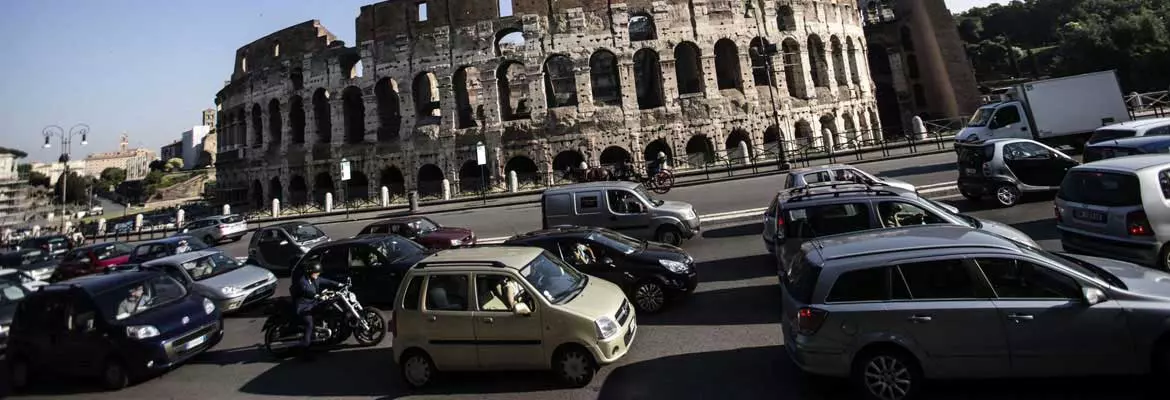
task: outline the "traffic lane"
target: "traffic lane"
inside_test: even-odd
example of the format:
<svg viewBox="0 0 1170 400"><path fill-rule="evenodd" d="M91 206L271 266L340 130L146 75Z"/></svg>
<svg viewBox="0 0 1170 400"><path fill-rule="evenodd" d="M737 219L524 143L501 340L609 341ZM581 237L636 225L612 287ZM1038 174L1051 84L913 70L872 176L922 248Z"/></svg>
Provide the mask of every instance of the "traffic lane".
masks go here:
<svg viewBox="0 0 1170 400"><path fill-rule="evenodd" d="M1053 207L1054 193L1035 193L1026 195L1017 206L1006 208L1000 208L989 201L972 201L960 198L942 201L952 204L962 212L969 215L1008 224L1026 234L1047 250L1054 251L1062 251L1059 232L1056 225Z"/></svg>

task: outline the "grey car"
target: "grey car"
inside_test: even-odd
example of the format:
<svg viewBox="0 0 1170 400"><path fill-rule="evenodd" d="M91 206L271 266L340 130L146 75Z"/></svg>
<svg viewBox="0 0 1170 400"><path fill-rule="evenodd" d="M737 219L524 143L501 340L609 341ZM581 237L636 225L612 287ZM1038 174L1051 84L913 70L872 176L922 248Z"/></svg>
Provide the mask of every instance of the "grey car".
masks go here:
<svg viewBox="0 0 1170 400"><path fill-rule="evenodd" d="M1142 374L1170 367L1170 284L1170 275L1121 261L1048 252L970 227L939 225L860 232L826 238L806 244L781 278L784 346L796 366L813 374L851 378L866 397L893 400L909 398L922 390L924 379L947 379Z"/></svg>
<svg viewBox="0 0 1170 400"><path fill-rule="evenodd" d="M764 216L764 230L762 238L766 248L776 255L778 267L784 265L798 252L802 244L818 237L865 230L915 225L944 224L971 227L988 231L1028 245L1039 247L1034 240L1022 232L1008 225L955 212L953 207L919 196L913 192L894 187L851 184L815 184L777 194Z"/></svg>
<svg viewBox="0 0 1170 400"><path fill-rule="evenodd" d="M1121 259L1170 271L1170 195L1170 155L1159 154L1115 158L1093 162L1073 168L1064 180L1056 197L1054 211L1062 245L1067 251Z"/></svg>
<svg viewBox="0 0 1170 400"><path fill-rule="evenodd" d="M875 176L855 166L844 164L830 164L797 169L790 171L785 181L784 189L791 189L819 183L850 183L873 184L883 184L913 192L918 191L914 184L895 179Z"/></svg>
<svg viewBox="0 0 1170 400"><path fill-rule="evenodd" d="M189 289L200 294L214 302L217 308L226 313L234 311L268 298L274 294L277 283L277 279L274 274L263 268L238 262L234 259L217 250L206 250L180 254L151 261L141 265L138 269L148 269L159 270L187 285Z"/></svg>
<svg viewBox="0 0 1170 400"><path fill-rule="evenodd" d="M683 240L697 236L701 228L701 222L691 203L655 199L641 184L621 181L611 181L574 184L546 190L542 195L541 206L543 229L564 225L587 226L606 228L631 236L679 246Z"/></svg>

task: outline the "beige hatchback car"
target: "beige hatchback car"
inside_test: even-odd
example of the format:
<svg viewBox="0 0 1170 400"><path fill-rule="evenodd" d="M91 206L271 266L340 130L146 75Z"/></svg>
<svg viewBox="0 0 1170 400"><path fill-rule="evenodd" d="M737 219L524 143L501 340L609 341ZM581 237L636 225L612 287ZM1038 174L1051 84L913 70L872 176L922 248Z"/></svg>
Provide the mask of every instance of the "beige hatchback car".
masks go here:
<svg viewBox="0 0 1170 400"><path fill-rule="evenodd" d="M591 382L599 366L615 362L627 353L637 330L635 312L622 290L613 283L581 273L546 251L533 247L490 246L441 251L421 261L408 271L396 296L391 328L394 354L404 380L413 387L427 386L438 371L503 370L554 370L563 382L574 387L583 387Z"/></svg>

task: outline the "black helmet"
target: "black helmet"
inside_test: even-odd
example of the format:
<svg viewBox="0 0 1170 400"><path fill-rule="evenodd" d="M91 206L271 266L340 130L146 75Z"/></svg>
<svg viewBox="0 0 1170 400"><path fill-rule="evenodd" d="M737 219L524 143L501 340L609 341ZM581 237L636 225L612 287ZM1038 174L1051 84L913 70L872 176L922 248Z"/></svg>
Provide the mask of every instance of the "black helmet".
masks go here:
<svg viewBox="0 0 1170 400"><path fill-rule="evenodd" d="M305 268L305 273L310 274L314 273L318 273L322 271L322 269L319 263L309 263Z"/></svg>

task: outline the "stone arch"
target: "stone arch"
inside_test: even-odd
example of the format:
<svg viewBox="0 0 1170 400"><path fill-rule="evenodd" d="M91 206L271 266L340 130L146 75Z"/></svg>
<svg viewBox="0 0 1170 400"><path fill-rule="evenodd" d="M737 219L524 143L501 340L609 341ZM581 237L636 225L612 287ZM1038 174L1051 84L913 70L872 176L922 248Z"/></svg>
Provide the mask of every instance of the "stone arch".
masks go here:
<svg viewBox="0 0 1170 400"><path fill-rule="evenodd" d="M265 200L263 186L259 179L253 180L251 190L252 201L252 205L253 209L258 210L264 209L265 204Z"/></svg>
<svg viewBox="0 0 1170 400"><path fill-rule="evenodd" d="M339 66L344 73L345 79L355 79L363 76L364 70L361 59L360 54L353 52L341 54L338 58Z"/></svg>
<svg viewBox="0 0 1170 400"><path fill-rule="evenodd" d="M496 33L494 47L496 56L505 56L521 50L526 41L521 30L517 28L506 28Z"/></svg>
<svg viewBox="0 0 1170 400"><path fill-rule="evenodd" d="M595 102L610 105L621 105L621 86L620 77L617 60L614 54L607 50L598 50L591 55L590 60L590 74L593 99Z"/></svg>
<svg viewBox="0 0 1170 400"><path fill-rule="evenodd" d="M365 138L365 109L363 97L361 89L355 86L348 86L342 90L343 116L345 127L345 142L352 144L364 143Z"/></svg>
<svg viewBox="0 0 1170 400"><path fill-rule="evenodd" d="M253 130L254 144L256 146L261 146L264 142L263 122L262 113L262 108L258 103L254 103L251 110L251 122Z"/></svg>
<svg viewBox="0 0 1170 400"><path fill-rule="evenodd" d="M664 105L664 100L661 68L657 52L648 48L643 48L635 53L633 58L634 66L636 92L639 109L653 109Z"/></svg>
<svg viewBox="0 0 1170 400"><path fill-rule="evenodd" d="M480 86L478 69L468 66L458 68L453 77L454 95L456 103L456 129L470 128L476 126L476 122L474 116L474 109L479 103L479 101L476 89Z"/></svg>
<svg viewBox="0 0 1170 400"><path fill-rule="evenodd" d="M476 159L471 159L464 162L459 171L459 182L460 192L466 193L490 190L487 182L490 182L491 175L487 165L479 165Z"/></svg>
<svg viewBox="0 0 1170 400"><path fill-rule="evenodd" d="M328 193L333 193L335 189L334 181L332 176L327 170L319 173L314 177L313 192L313 200L320 204L324 204L326 195Z"/></svg>
<svg viewBox="0 0 1170 400"><path fill-rule="evenodd" d="M270 202L272 198L273 199L279 200L283 206L285 201L283 193L283 185L279 177L274 177L270 179L269 185L268 198Z"/></svg>
<svg viewBox="0 0 1170 400"><path fill-rule="evenodd" d="M783 134L781 130L778 126L772 125L766 129L763 135L763 147L766 154L778 154L781 150L781 145Z"/></svg>
<svg viewBox="0 0 1170 400"><path fill-rule="evenodd" d="M865 144L858 141L861 137L861 132L856 125L852 111L848 111L842 114L842 118L844 133L846 139L846 143L852 148L860 147Z"/></svg>
<svg viewBox="0 0 1170 400"><path fill-rule="evenodd" d="M715 43L714 50L717 83L720 90L731 89L736 89L743 90L742 74L739 55L737 46L732 40L724 38Z"/></svg>
<svg viewBox="0 0 1170 400"><path fill-rule="evenodd" d="M289 201L290 205L302 205L308 202L309 196L308 198L309 193L307 185L304 178L299 175L293 175L290 179L289 192L290 196Z"/></svg>
<svg viewBox="0 0 1170 400"><path fill-rule="evenodd" d="M645 41L657 39L657 31L654 19L648 12L642 11L630 13L628 25L630 42Z"/></svg>
<svg viewBox="0 0 1170 400"><path fill-rule="evenodd" d="M399 92L397 82L392 79L387 77L379 80L375 85L374 91L378 114L379 126L377 132L378 141L390 141L399 139L402 118L401 113Z"/></svg>
<svg viewBox="0 0 1170 400"><path fill-rule="evenodd" d="M769 43L764 39L760 37L756 37L749 43L749 53L754 86L758 87L771 85L775 86L772 76L772 72L769 66L768 58L770 55L768 51Z"/></svg>
<svg viewBox="0 0 1170 400"><path fill-rule="evenodd" d="M419 73L414 79L412 86L413 95L416 111L418 125L429 125L441 123L441 110L440 97L438 89L438 82L434 73L428 71Z"/></svg>
<svg viewBox="0 0 1170 400"><path fill-rule="evenodd" d="M548 57L544 64L544 82L548 108L576 106L578 102L573 61L567 56L558 54Z"/></svg>
<svg viewBox="0 0 1170 400"><path fill-rule="evenodd" d="M830 38L830 44L832 55L835 81L836 85L841 86L847 85L849 81L848 80L845 62L844 48L839 38L835 35Z"/></svg>
<svg viewBox="0 0 1170 400"><path fill-rule="evenodd" d="M846 39L846 45L847 57L849 61L849 65L851 81L854 85L860 85L861 83L857 50L852 37Z"/></svg>
<svg viewBox="0 0 1170 400"><path fill-rule="evenodd" d="M778 30L783 32L786 31L794 31L796 28L796 21L794 11L791 6L785 5L780 5L777 10L777 22Z"/></svg>
<svg viewBox="0 0 1170 400"><path fill-rule="evenodd" d="M346 191L345 192L345 201L348 202L355 200L364 200L370 198L369 187L369 181L367 175L359 169L355 168L351 170L350 179L345 182Z"/></svg>
<svg viewBox="0 0 1170 400"><path fill-rule="evenodd" d="M527 94L527 88L525 76L524 65L515 61L504 61L497 70L497 86L501 119L506 122L530 117L531 111Z"/></svg>
<svg viewBox="0 0 1170 400"><path fill-rule="evenodd" d="M665 153L668 162L673 160L673 150L668 142L663 137L650 142L644 147L643 154L643 161L651 161L656 159L659 152ZM649 173L649 169L647 169L647 173Z"/></svg>
<svg viewBox="0 0 1170 400"><path fill-rule="evenodd" d="M566 150L560 152L553 158L552 165L553 171L562 172L568 169L577 169L581 163L586 160L583 154L576 150Z"/></svg>
<svg viewBox="0 0 1170 400"><path fill-rule="evenodd" d="M695 134L687 141L685 149L688 163L693 166L702 165L715 162L714 144L711 138L704 134Z"/></svg>
<svg viewBox="0 0 1170 400"><path fill-rule="evenodd" d="M815 146L818 142L814 140L815 133L810 122L806 120L802 119L795 124L794 141L798 151L802 150L811 151L811 147Z"/></svg>
<svg viewBox="0 0 1170 400"><path fill-rule="evenodd" d="M700 48L693 43L688 41L683 41L676 46L674 50L676 79L678 88L680 94L685 94L702 93L704 89Z"/></svg>
<svg viewBox="0 0 1170 400"><path fill-rule="evenodd" d="M633 161L633 157L628 150L621 146L609 146L602 151L599 156L599 165L606 166L617 164L622 162L626 162L628 163Z"/></svg>
<svg viewBox="0 0 1170 400"><path fill-rule="evenodd" d="M305 133L306 123L305 112L302 97L295 95L289 99L289 109L290 141L295 144L303 144L305 141Z"/></svg>
<svg viewBox="0 0 1170 400"><path fill-rule="evenodd" d="M796 98L808 98L808 93L802 59L800 45L795 39L787 38L782 43L782 48L786 85L789 96Z"/></svg>
<svg viewBox="0 0 1170 400"><path fill-rule="evenodd" d="M725 149L728 159L732 162L742 163L754 158L754 150L749 133L742 129L736 128L727 137L725 141ZM746 153L741 151L740 143L747 143Z"/></svg>
<svg viewBox="0 0 1170 400"><path fill-rule="evenodd" d="M534 161L529 157L521 155L516 155L509 159L505 164L505 173L515 172L517 178L517 182L521 185L527 185L538 184L540 181L539 169Z"/></svg>
<svg viewBox="0 0 1170 400"><path fill-rule="evenodd" d="M381 169L379 176L379 192L381 187L387 187L391 197L400 196L405 196L406 190L404 176L400 169L395 166L388 166Z"/></svg>
<svg viewBox="0 0 1170 400"><path fill-rule="evenodd" d="M280 101L274 98L268 102L268 126L270 145L279 145L282 140L282 117L280 109Z"/></svg>
<svg viewBox="0 0 1170 400"><path fill-rule="evenodd" d="M445 178L441 168L433 164L425 164L419 168L417 178L417 187L420 197L438 196L442 196L443 186L442 182Z"/></svg>
<svg viewBox="0 0 1170 400"><path fill-rule="evenodd" d="M910 27L904 25L900 30L900 43L904 51L909 52L915 52L915 46L913 36Z"/></svg>
<svg viewBox="0 0 1170 400"><path fill-rule="evenodd" d="M330 143L332 140L332 132L331 117L329 101L329 92L323 88L319 88L313 93L312 102L316 127L316 137L318 143Z"/></svg>
<svg viewBox="0 0 1170 400"><path fill-rule="evenodd" d="M810 65L810 72L812 76L814 87L829 87L828 63L826 59L824 42L817 35L813 34L808 36L808 50Z"/></svg>

